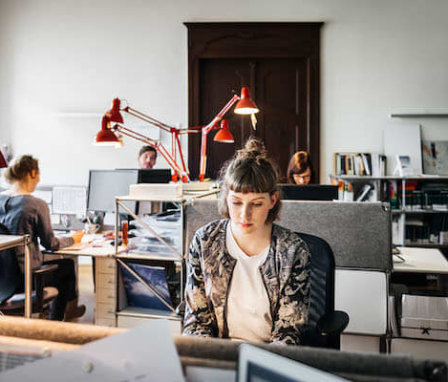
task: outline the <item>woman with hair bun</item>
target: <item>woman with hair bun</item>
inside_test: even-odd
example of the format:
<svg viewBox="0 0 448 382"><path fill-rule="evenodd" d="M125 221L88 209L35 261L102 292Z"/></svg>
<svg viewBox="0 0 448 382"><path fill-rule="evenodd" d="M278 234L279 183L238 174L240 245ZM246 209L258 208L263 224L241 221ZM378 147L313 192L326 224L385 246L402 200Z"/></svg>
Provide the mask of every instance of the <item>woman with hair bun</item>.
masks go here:
<svg viewBox="0 0 448 382"><path fill-rule="evenodd" d="M306 151L298 151L290 159L287 171L287 179L288 183L296 184L300 185L304 185L315 182L313 168L310 156Z"/></svg>
<svg viewBox="0 0 448 382"><path fill-rule="evenodd" d="M310 253L308 247L298 234L273 223L278 217L281 205L278 186L278 174L276 166L268 156L262 142L254 138L250 138L243 149L239 150L221 171L222 189L219 204L220 213L226 218L208 224L197 231L191 243L187 265L186 304L183 334L188 335L197 335L245 340L297 344L301 344L303 331L308 319L309 291L309 269Z"/></svg>
<svg viewBox="0 0 448 382"><path fill-rule="evenodd" d="M0 223L6 227L11 234L20 235L29 234L31 238L31 265L33 270L39 268L43 263L43 255L40 250L39 243L49 250L57 250L81 240L82 234L73 235L72 237L62 238L55 237L51 224L49 210L46 202L31 195L35 190L40 180L40 172L38 164L38 160L29 155L23 155L8 167L4 175L7 181L11 184L11 188L0 194ZM59 265L57 270L52 273L52 280L47 284L56 287L59 293L50 308L50 320L63 320L65 313L72 318L81 317L85 311L85 306L77 306L76 280L74 264L72 259L65 258L46 262ZM17 248L18 262L23 273L24 267L24 248ZM66 313L66 307L69 302L69 308Z"/></svg>

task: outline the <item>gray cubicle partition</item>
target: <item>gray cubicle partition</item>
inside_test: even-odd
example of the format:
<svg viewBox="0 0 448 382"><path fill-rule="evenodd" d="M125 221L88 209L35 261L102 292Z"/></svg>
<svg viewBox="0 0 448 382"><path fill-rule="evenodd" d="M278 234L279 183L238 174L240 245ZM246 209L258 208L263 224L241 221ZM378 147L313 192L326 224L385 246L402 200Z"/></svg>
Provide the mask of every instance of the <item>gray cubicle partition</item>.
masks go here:
<svg viewBox="0 0 448 382"><path fill-rule="evenodd" d="M347 268L390 272L392 268L391 243L391 224L390 211L381 203L306 201L283 201L280 219L277 223L292 230L315 235L320 237L327 241L333 250L337 268ZM196 230L209 222L220 218L217 208L217 200L195 200L193 204L187 206L185 211L186 223L186 234L185 238L186 252Z"/></svg>

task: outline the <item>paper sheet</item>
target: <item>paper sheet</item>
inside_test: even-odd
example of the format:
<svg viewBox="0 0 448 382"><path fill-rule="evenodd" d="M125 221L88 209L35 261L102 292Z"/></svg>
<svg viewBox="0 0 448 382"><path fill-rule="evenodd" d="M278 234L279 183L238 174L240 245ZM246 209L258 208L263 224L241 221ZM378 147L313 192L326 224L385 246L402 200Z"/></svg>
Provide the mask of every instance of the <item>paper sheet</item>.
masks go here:
<svg viewBox="0 0 448 382"><path fill-rule="evenodd" d="M34 196L43 200L48 204L51 204L52 202L52 191L48 190L36 190L31 194Z"/></svg>
<svg viewBox="0 0 448 382"><path fill-rule="evenodd" d="M86 187L58 187L53 187L53 214L85 214L86 210L87 202Z"/></svg>
<svg viewBox="0 0 448 382"><path fill-rule="evenodd" d="M106 381L110 382L153 381L184 381L180 361L172 338L168 320L148 320L148 324L142 325L127 332L89 343L73 351L59 352L48 358L41 360L5 372L0 375L1 382L15 382L32 380L50 382L58 382L62 380L66 382L83 381L87 382Z"/></svg>

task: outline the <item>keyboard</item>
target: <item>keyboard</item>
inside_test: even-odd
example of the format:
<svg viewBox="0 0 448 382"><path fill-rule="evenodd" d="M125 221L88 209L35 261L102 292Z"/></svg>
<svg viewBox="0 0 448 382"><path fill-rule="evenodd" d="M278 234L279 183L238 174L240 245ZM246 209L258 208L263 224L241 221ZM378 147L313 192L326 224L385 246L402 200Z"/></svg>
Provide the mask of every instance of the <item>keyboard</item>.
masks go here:
<svg viewBox="0 0 448 382"><path fill-rule="evenodd" d="M26 364L38 360L45 358L45 355L35 354L16 353L10 352L6 352L0 349L0 373ZM0 379L1 381L1 376Z"/></svg>

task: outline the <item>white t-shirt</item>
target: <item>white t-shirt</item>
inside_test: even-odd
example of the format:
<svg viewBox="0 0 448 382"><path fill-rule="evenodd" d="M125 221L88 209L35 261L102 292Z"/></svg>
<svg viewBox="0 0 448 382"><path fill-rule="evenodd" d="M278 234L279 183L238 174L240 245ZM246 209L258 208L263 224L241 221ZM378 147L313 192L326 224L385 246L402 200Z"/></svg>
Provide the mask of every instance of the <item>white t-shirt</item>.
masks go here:
<svg viewBox="0 0 448 382"><path fill-rule="evenodd" d="M272 323L272 319L270 313L270 305L267 293L261 275L259 268L265 261L269 251L269 246L264 249L259 255L251 256L247 256L238 245L233 236L231 229L231 224L229 223L227 228L226 241L226 245L230 255L237 260L233 274L228 298L227 313L227 321L229 332L229 337L252 341L266 341L270 338Z"/></svg>

